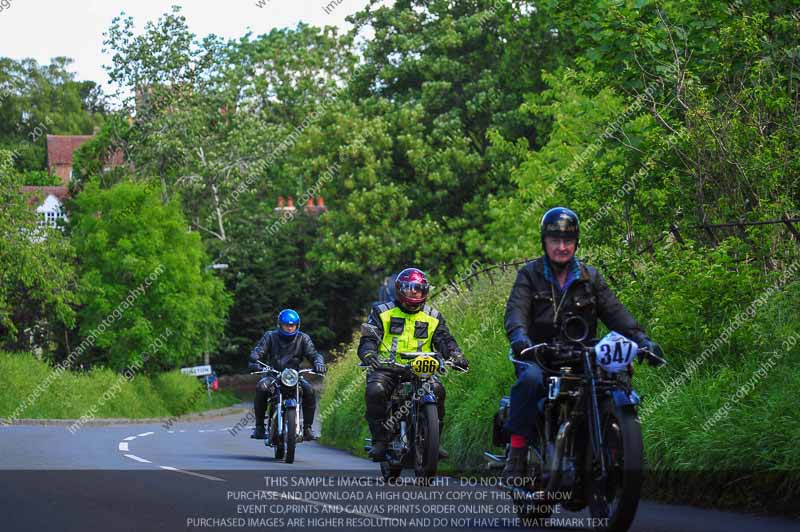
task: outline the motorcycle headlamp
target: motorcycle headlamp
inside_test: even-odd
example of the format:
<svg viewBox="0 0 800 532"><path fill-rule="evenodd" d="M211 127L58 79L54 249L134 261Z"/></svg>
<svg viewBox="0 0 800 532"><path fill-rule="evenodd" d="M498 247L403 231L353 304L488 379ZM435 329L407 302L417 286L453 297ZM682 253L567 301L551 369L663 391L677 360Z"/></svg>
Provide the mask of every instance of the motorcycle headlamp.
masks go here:
<svg viewBox="0 0 800 532"><path fill-rule="evenodd" d="M287 368L282 371L280 376L282 384L286 386L291 387L297 385L299 378L299 374L295 369Z"/></svg>

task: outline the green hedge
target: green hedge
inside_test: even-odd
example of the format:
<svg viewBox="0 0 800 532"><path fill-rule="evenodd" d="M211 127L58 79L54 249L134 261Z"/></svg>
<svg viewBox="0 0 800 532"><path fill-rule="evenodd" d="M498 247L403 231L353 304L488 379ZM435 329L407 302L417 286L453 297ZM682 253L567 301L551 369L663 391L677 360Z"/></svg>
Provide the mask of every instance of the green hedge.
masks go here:
<svg viewBox="0 0 800 532"><path fill-rule="evenodd" d="M775 510L793 514L800 492L797 473L800 469L800 416L796 415L800 390L800 346L794 345L731 409L729 415L704 431L703 426L725 402L753 377L758 368L783 341L798 332L796 310L800 301L800 287L790 282L774 293L705 363L700 365L659 407L647 413L642 422L648 470L647 496L656 498L726 507ZM618 295L656 340L662 344L670 364L664 369L636 365L635 385L647 406L728 326L732 318L775 281L775 277L729 264L723 252L694 252L689 248L665 250L645 264L631 265L641 271L636 280L616 272ZM474 471L484 467L483 451L491 448L491 420L500 397L507 393L515 378L507 356L508 344L503 331L504 305L516 272L508 272L491 280L484 277L470 291L446 301L434 301L470 360L471 372L465 375L452 374L444 378L447 391L447 414L443 440L451 455L447 470ZM363 454L363 439L369 435L363 416L364 375L357 369L354 344L330 371L320 408L324 414L322 442Z"/></svg>
<svg viewBox="0 0 800 532"><path fill-rule="evenodd" d="M152 376L136 375L131 380L123 379L119 385L120 374L108 369L96 369L86 374L67 371L50 380L50 384L29 407L18 413L17 418L54 419L79 419L94 407L97 418L133 418L164 417L228 406L237 403L236 397L227 392L212 392L211 403L207 400L203 385L197 378L180 374L177 370ZM20 404L35 395L37 386L46 382L53 371L52 367L28 354L0 353L0 418L7 418L13 415Z"/></svg>

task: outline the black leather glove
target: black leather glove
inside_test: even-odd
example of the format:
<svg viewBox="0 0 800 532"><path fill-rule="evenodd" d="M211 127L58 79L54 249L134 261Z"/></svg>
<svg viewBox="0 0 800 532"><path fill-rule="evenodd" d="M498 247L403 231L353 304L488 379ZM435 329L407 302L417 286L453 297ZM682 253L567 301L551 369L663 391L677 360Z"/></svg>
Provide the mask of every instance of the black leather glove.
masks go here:
<svg viewBox="0 0 800 532"><path fill-rule="evenodd" d="M636 340L639 347L651 352L658 357L663 359L663 351L659 345L648 337L643 336ZM656 366L661 365L659 361L650 357L645 357L641 352L638 356L640 363L644 357L648 364L652 366Z"/></svg>
<svg viewBox="0 0 800 532"><path fill-rule="evenodd" d="M257 371L261 370L261 365L256 362L251 361L248 366L249 370L252 371Z"/></svg>
<svg viewBox="0 0 800 532"><path fill-rule="evenodd" d="M523 331L520 327L513 332L511 339L511 348L513 353L517 358L523 350L533 345L529 338Z"/></svg>
<svg viewBox="0 0 800 532"><path fill-rule="evenodd" d="M469 361L460 353L459 353L451 357L451 360L454 366L460 369L465 370L469 370Z"/></svg>
<svg viewBox="0 0 800 532"><path fill-rule="evenodd" d="M364 360L372 369L378 369L381 365L380 361L375 353L369 353L365 355Z"/></svg>
<svg viewBox="0 0 800 532"><path fill-rule="evenodd" d="M314 364L313 368L315 373L325 374L326 372L326 365L322 362L318 362Z"/></svg>

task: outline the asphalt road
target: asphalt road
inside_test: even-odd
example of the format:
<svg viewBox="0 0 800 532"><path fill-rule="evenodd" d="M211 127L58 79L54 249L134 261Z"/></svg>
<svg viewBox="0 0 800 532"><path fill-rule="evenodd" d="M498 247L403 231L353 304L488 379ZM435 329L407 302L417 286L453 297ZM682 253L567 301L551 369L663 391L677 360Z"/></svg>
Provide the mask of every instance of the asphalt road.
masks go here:
<svg viewBox="0 0 800 532"><path fill-rule="evenodd" d="M417 486L410 477L390 486L380 480L378 465L311 441L299 444L294 465L274 460L272 450L249 438L250 427L232 434L241 414L208 420L180 423L170 426L139 424L84 427L73 435L63 426L0 426L0 531L163 531L224 529L325 530L520 530L506 493L495 488L466 485L460 480L443 476L436 486ZM714 511L642 501L631 530L645 532L800 531L799 521ZM557 511L549 530L587 529L590 524L588 514Z"/></svg>

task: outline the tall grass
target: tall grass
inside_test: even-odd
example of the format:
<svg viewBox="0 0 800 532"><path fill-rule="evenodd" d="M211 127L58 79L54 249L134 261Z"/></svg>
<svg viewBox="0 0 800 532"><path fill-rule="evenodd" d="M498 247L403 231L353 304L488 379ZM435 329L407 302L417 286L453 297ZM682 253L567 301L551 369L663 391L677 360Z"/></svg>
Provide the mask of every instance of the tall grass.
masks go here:
<svg viewBox="0 0 800 532"><path fill-rule="evenodd" d="M799 332L797 309L800 298L800 287L790 283L777 293L732 335L730 340L642 421L648 472L647 494L657 498L709 504L722 507L768 508L791 513L800 495L800 447L795 443L800 440L800 342L786 352L777 365L755 383L754 388L734 405L728 416L704 430L703 425L754 375L760 364L790 336ZM774 278L758 273L714 266L722 259L685 250L683 263L668 259L647 267L646 282L619 276L616 292L664 349L671 365L657 369L637 365L634 383L646 405L686 368L686 364L716 338L737 312L748 305ZM516 272L508 272L491 280L483 276L472 290L444 301L434 301L471 362L470 374L449 373L443 380L447 391L447 413L442 442L450 452L449 469L466 472L484 467L483 451L491 448L491 421L500 397L507 394L514 378L503 328L504 306ZM363 439L369 436L364 416L364 375L356 367L355 345L351 345L342 359L331 370L322 399L322 409L335 404L324 421L322 442L362 453ZM357 386L359 390L344 397L342 392L349 386Z"/></svg>
<svg viewBox="0 0 800 532"><path fill-rule="evenodd" d="M211 402L207 399L203 384L195 377L183 375L178 370L153 376L138 375L130 381L124 380L116 393L108 392L106 401L102 400L104 394L116 387L120 374L108 369L96 369L86 374L66 372L54 379L48 389L29 407L19 414L19 418L52 419L78 419L95 407L96 418L139 418L171 416L229 406L237 402L236 398L228 392L212 392ZM13 414L22 401L34 394L37 386L46 380L52 369L47 363L38 360L31 355L0 352L0 418L6 418Z"/></svg>

